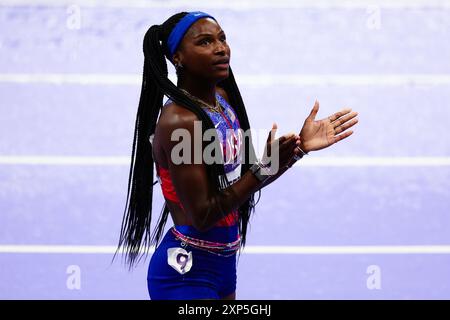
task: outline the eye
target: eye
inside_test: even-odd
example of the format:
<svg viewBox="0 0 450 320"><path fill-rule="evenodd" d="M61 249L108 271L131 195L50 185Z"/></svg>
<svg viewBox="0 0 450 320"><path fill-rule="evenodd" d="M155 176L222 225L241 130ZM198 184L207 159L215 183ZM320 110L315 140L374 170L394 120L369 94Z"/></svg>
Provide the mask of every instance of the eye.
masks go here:
<svg viewBox="0 0 450 320"><path fill-rule="evenodd" d="M207 38L204 39L199 42L199 44L203 45L207 45L207 44L211 43L211 40Z"/></svg>

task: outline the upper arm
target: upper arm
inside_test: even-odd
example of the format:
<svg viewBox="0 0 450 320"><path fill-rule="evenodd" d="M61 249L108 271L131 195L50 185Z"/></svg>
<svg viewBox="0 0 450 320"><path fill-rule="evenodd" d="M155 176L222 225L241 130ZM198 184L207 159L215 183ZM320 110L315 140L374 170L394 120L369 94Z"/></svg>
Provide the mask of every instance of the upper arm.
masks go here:
<svg viewBox="0 0 450 320"><path fill-rule="evenodd" d="M194 121L198 121L198 118L190 111L175 106L171 111L167 110L168 113L162 117L160 123L161 144L167 159L168 166L172 183L183 207L193 222L194 226L198 225L197 221L201 221L201 213L204 212L204 206L207 205L210 188L208 181L205 165L202 158L200 163L194 163ZM183 154L178 151L188 152L190 148L190 158ZM183 159L189 161L180 161L180 155L184 155ZM202 150L200 135L200 150Z"/></svg>

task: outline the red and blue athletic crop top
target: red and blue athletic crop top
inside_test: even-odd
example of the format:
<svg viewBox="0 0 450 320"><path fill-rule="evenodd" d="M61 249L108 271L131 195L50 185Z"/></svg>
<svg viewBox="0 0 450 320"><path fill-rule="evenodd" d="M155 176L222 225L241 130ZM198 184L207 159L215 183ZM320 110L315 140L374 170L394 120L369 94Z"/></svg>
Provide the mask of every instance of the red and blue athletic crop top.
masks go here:
<svg viewBox="0 0 450 320"><path fill-rule="evenodd" d="M242 135L238 118L234 110L223 97L216 93L216 97L223 108L220 112L216 112L205 109L212 121L217 131L220 142L224 164L225 172L229 182L235 181L240 178L241 165L239 153L241 149L242 139ZM184 209L177 195L171 179L169 170L160 166L155 162L157 176L161 187L164 198L175 203ZM215 226L231 226L237 224L238 214L237 210L234 210L217 222ZM168 100L165 105L172 101ZM192 222L188 220L191 226Z"/></svg>

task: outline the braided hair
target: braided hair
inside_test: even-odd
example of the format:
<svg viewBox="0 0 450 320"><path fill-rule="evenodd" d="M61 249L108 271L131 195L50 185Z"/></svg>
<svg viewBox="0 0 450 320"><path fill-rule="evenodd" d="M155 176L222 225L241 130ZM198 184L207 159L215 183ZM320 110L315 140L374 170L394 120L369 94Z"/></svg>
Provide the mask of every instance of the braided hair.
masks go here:
<svg viewBox="0 0 450 320"><path fill-rule="evenodd" d="M147 254L150 245L159 243L168 217L169 210L165 202L155 229L151 234L151 228L153 185L153 168L154 162L151 145L149 138L155 131L158 116L163 104L163 97L167 96L178 104L194 113L202 123L202 132L208 129L214 129L213 123L206 112L193 100L185 94L168 79L168 71L165 57L170 60L170 55L167 43L168 37L175 26L188 12L181 12L172 16L161 25L154 25L149 28L144 37L143 45L144 59L143 77L139 104L136 119L128 183L127 197L121 229L118 248L123 247L126 255L126 261L130 268L138 261L142 246ZM216 84L224 89L228 96L230 104L235 108L242 130L246 132L250 126L242 98L230 67L228 78ZM206 166L208 181L218 192L230 185L226 177L223 164L215 163ZM255 206L253 193L238 209L239 217L238 224L243 247L245 244L247 228L250 216ZM254 159L254 150L250 135L245 135L245 153L241 169L241 176L249 170L250 164L248 159Z"/></svg>

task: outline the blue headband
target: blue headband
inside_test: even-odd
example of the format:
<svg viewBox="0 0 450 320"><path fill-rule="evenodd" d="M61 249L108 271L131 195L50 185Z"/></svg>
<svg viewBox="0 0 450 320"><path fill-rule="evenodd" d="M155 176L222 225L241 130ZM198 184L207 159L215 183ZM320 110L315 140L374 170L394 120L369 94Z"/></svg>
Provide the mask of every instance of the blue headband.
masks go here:
<svg viewBox="0 0 450 320"><path fill-rule="evenodd" d="M170 60L171 60L185 34L192 24L198 20L202 18L208 17L215 20L215 18L208 14L200 11L190 12L179 21L174 28L170 34L167 42L170 55Z"/></svg>

